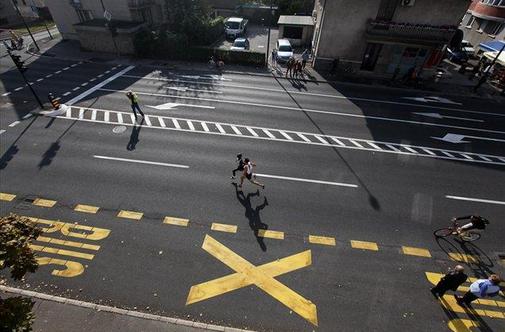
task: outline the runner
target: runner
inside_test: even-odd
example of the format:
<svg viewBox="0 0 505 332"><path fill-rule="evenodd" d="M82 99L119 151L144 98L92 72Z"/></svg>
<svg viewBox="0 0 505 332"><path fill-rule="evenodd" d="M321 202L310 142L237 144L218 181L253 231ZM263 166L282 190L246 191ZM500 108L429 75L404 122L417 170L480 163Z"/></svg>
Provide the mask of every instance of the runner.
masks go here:
<svg viewBox="0 0 505 332"><path fill-rule="evenodd" d="M237 159L236 161L238 164L236 169L232 170L232 174L231 179L235 179L236 170L237 171L241 171L241 173L244 169L244 162L242 158L242 154L241 153L237 155Z"/></svg>
<svg viewBox="0 0 505 332"><path fill-rule="evenodd" d="M265 188L264 184L262 184L253 179L253 167L257 165L256 164L252 162L247 158L245 158L244 161L244 168L243 173L240 179L240 185L237 187L241 188L244 180L244 178L246 178L252 183L258 186L262 187L263 190Z"/></svg>

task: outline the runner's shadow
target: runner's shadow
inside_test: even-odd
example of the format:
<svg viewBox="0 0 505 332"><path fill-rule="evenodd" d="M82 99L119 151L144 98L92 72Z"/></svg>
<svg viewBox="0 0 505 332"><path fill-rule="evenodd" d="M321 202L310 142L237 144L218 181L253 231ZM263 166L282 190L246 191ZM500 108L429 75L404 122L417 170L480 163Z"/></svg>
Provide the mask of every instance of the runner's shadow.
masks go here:
<svg viewBox="0 0 505 332"><path fill-rule="evenodd" d="M136 146L139 141L139 136L142 126L141 126L144 121L144 119L142 119L142 121L140 125L133 124L135 125L132 128L132 130L129 141L127 145L127 149L128 151L132 151L135 150Z"/></svg>
<svg viewBox="0 0 505 332"><path fill-rule="evenodd" d="M267 250L263 237L259 236L259 230L268 230L268 224L262 223L259 212L267 206L268 202L266 197L264 198L264 202L253 209L251 203L251 197L260 195L258 190L254 193L248 193L246 197L241 189L240 191L236 183L232 183L235 187L236 192L236 196L238 200L245 208L245 215L249 222L249 226L254 233L254 235L263 252Z"/></svg>

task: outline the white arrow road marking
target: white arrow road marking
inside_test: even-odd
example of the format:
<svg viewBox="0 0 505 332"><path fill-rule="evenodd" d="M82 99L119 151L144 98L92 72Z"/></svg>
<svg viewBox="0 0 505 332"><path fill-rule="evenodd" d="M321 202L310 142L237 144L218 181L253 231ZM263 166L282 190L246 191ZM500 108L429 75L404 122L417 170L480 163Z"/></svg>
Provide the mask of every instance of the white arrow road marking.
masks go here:
<svg viewBox="0 0 505 332"><path fill-rule="evenodd" d="M470 138L479 140L483 140L501 142L505 142L505 140L501 139L497 139L484 137L473 136L456 134L449 133L442 137L430 137L432 138L452 143L469 143L469 141L465 141L462 139L466 138Z"/></svg>
<svg viewBox="0 0 505 332"><path fill-rule="evenodd" d="M200 108L210 109L214 109L216 108L212 106L196 105L189 104L173 103L164 103L166 104L156 105L158 106L147 105L145 106L160 110L165 110L172 109L179 106L191 107Z"/></svg>
<svg viewBox="0 0 505 332"><path fill-rule="evenodd" d="M413 112L413 114L415 114L428 117L440 119L446 118L451 119L461 120L479 122L484 122L484 120L467 118L442 115L438 113L431 113L417 112Z"/></svg>
<svg viewBox="0 0 505 332"><path fill-rule="evenodd" d="M472 201L477 202L494 204L505 205L505 201L500 201L484 199L476 198L465 197L457 196L446 195L445 197L449 199L459 200L468 201Z"/></svg>
<svg viewBox="0 0 505 332"><path fill-rule="evenodd" d="M306 182L313 183L330 185L357 188L358 186L354 184L353 184L334 182L325 181L300 178L281 176L265 174L254 174L258 177L271 178L284 180L288 180L302 182Z"/></svg>
<svg viewBox="0 0 505 332"><path fill-rule="evenodd" d="M451 104L462 105L462 103L452 101L452 100L445 98L434 96L428 96L426 97L402 97L402 99L408 99L417 101L422 102L431 103L435 102L436 103L442 103Z"/></svg>
<svg viewBox="0 0 505 332"><path fill-rule="evenodd" d="M98 155L94 155L93 157L99 159L111 160L127 162L135 163L148 164L160 166L170 167L181 168L190 168L187 165L173 164L158 162L148 161L142 160L138 160L123 158L111 157Z"/></svg>

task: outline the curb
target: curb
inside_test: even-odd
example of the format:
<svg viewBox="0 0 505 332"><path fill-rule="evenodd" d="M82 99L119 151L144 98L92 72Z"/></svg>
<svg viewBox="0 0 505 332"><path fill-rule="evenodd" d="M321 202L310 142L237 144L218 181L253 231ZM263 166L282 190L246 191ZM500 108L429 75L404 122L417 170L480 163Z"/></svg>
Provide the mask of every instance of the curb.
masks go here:
<svg viewBox="0 0 505 332"><path fill-rule="evenodd" d="M109 306L95 304L90 302L81 301L32 291L0 285L0 291L50 301L61 303L94 310L101 311L138 318L163 322L176 325L203 329L211 331L236 332L251 332L251 330L247 330L234 328L211 324L197 322L176 318L144 313L137 311L123 309Z"/></svg>

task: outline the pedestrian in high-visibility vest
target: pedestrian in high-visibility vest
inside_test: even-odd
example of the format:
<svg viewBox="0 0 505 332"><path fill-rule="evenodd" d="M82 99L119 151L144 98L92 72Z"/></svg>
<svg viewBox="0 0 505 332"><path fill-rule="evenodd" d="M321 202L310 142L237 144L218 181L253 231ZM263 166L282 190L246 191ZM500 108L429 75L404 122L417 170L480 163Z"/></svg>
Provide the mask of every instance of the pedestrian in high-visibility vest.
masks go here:
<svg viewBox="0 0 505 332"><path fill-rule="evenodd" d="M138 104L138 96L131 90L127 92L126 95L130 101L132 109L133 112L136 120L137 120L137 115L136 111L138 110L138 111L144 119L145 117L145 116Z"/></svg>

